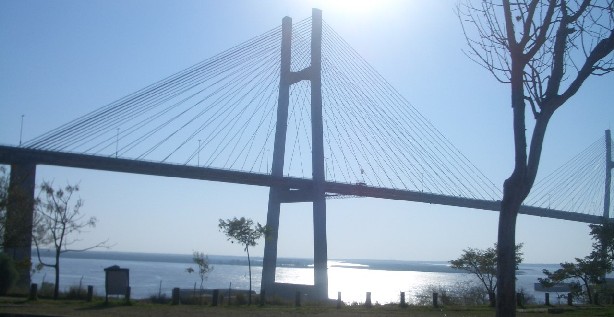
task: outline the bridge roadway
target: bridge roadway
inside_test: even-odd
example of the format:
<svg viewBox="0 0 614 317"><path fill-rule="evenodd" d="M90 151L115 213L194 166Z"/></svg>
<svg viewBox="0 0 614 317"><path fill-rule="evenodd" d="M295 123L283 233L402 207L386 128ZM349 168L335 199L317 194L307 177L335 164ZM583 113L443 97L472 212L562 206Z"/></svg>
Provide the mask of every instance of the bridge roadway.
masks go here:
<svg viewBox="0 0 614 317"><path fill-rule="evenodd" d="M109 171L137 174L202 180L269 187L276 186L289 189L284 198L285 202L308 201L313 181L309 179L294 177L274 177L270 175L231 170L144 161L82 154L47 151L0 145L0 164L7 165L25 163ZM499 211L501 201L493 201L451 196L407 190L383 188L363 185L334 182L325 182L325 190L327 194L332 194L409 201L486 210ZM588 223L602 223L604 219L600 216L590 215L580 213L527 206L523 205L520 210L521 214Z"/></svg>

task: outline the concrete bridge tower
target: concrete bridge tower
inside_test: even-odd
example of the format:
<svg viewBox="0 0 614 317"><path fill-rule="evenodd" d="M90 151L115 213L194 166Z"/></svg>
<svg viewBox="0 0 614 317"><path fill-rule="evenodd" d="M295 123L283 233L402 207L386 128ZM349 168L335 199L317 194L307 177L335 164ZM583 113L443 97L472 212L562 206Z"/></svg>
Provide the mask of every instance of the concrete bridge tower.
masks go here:
<svg viewBox="0 0 614 317"><path fill-rule="evenodd" d="M313 9L312 16L311 49L311 66L296 72L291 72L292 19L288 17L283 18L282 24L281 67L276 130L272 166L272 176L282 178L283 174L288 114L290 85L309 79L311 86L312 154L313 188L306 190L293 190L283 185L271 186L269 196L267 223L270 231L265 241L262 281L262 289L269 295L295 294L296 291L307 293L311 299L324 300L328 298L327 252L326 221L326 204L324 188L325 179L323 133L321 79L321 50L322 28L322 10ZM314 256L314 286L296 285L284 285L275 282L279 221L281 204L295 202L313 202Z"/></svg>

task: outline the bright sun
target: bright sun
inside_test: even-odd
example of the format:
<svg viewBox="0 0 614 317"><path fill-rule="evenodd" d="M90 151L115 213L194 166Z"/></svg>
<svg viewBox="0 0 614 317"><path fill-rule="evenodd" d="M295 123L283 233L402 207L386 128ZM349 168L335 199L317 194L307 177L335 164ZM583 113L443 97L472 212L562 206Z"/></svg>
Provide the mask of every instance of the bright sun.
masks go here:
<svg viewBox="0 0 614 317"><path fill-rule="evenodd" d="M374 14L385 8L389 8L400 0L319 0L314 2L318 7L326 11L333 11L350 15L359 15Z"/></svg>

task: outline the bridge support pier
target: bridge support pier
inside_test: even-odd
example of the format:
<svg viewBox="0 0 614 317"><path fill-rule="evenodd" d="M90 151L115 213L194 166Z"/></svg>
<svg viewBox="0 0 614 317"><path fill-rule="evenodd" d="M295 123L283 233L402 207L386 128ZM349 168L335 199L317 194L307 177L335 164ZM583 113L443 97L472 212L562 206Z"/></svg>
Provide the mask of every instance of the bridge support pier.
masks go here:
<svg viewBox="0 0 614 317"><path fill-rule="evenodd" d="M6 221L4 234L3 249L6 254L14 260L19 273L19 277L16 286L18 292L27 293L30 286L32 235L33 222L36 169L36 164L23 163L25 164L11 164L10 180L8 194Z"/></svg>
<svg viewBox="0 0 614 317"><path fill-rule="evenodd" d="M612 180L611 174L614 167L614 161L612 161L612 151L611 147L612 143L611 135L611 131L609 129L605 131L606 160L605 162L606 166L605 170L606 174L605 177L604 200L604 204L603 217L605 222L609 221L610 217L610 206L611 178Z"/></svg>
<svg viewBox="0 0 614 317"><path fill-rule="evenodd" d="M276 130L271 173L273 177L282 178L283 174L289 103L289 91L290 85L305 80L310 80L311 85L312 151L313 188L309 191L305 190L298 191L284 186L270 186L267 220L268 234L265 241L261 290L266 290L266 295L291 296L293 292L287 292L290 286L286 284L282 285L275 282L279 220L282 203L303 202L313 202L314 256L314 287L299 285L293 286L309 293L309 299L320 301L328 299L327 250L326 219L326 205L324 185L325 180L323 133L321 82L321 58L322 14L320 10L314 8L312 17L311 60L311 65L307 68L297 72L291 72L292 19L285 17L282 22L282 34L280 80Z"/></svg>

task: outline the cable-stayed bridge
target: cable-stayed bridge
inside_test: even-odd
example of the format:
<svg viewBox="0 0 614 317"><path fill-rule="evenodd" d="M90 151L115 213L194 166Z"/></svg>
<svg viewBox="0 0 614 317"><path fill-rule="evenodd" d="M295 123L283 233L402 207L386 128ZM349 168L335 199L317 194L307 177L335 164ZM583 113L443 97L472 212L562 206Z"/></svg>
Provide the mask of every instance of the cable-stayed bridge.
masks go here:
<svg viewBox="0 0 614 317"><path fill-rule="evenodd" d="M314 17L294 23L286 17L281 26L170 76L84 116L73 120L18 147L0 146L0 164L11 164L11 187L21 189L22 197L33 197L36 165L53 165L172 177L178 177L270 187L267 223L273 229L278 228L280 208L283 203L314 202L314 236L315 288L307 291L320 296L327 293L326 254L326 199L350 196L404 200L498 211L502 194L499 188L483 174L321 18L321 12L314 10ZM609 173L612 167L611 142L607 135L536 186L520 213L597 224L609 216ZM272 238L266 240L262 287L272 293L287 286L276 284L277 232L272 229ZM16 257L29 255L29 237L7 238L7 250L13 250ZM32 210L31 204L17 204L14 197L9 210Z"/></svg>

